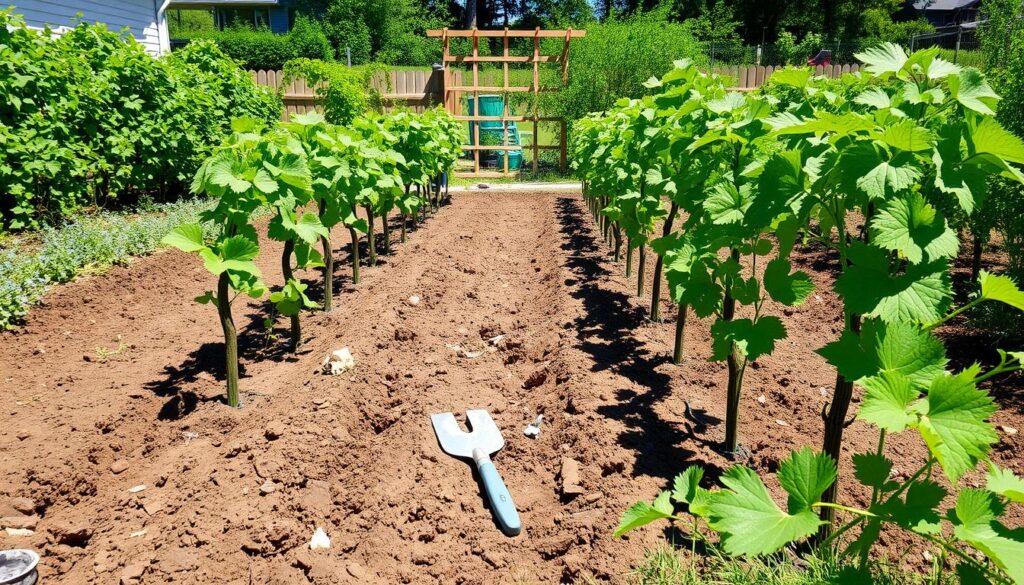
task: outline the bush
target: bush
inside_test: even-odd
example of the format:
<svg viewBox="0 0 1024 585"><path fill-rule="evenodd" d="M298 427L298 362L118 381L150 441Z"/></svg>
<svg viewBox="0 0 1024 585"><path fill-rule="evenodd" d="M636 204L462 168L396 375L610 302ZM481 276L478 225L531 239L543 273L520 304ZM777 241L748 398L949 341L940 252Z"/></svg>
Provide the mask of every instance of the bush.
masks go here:
<svg viewBox="0 0 1024 585"><path fill-rule="evenodd" d="M182 39L191 41L206 39L216 42L223 52L239 62L247 69L260 69L273 70L282 69L287 61L300 58L330 60L334 58L335 53L323 29L317 22L304 17L298 17L291 32L283 34L275 34L266 29L253 29L245 27L236 27L221 31L206 31L183 34Z"/></svg>
<svg viewBox="0 0 1024 585"><path fill-rule="evenodd" d="M572 41L569 66L569 82L562 90L543 95L542 109L546 115L560 116L572 123L588 113L608 109L619 97L637 97L649 92L642 84L652 76L661 74L676 59L689 58L703 64L704 56L700 45L684 25L666 21L656 13L586 25L587 36ZM545 76L544 84L557 86L561 84L560 71L544 70ZM554 48L549 44L546 50L549 55ZM559 39L557 50L562 50Z"/></svg>
<svg viewBox="0 0 1024 585"><path fill-rule="evenodd" d="M307 86L314 87L318 103L324 110L325 119L335 124L347 124L360 115L369 111L379 111L382 106L382 95L371 86L374 76L385 72L383 67L378 64L350 68L340 63L311 59L296 59L285 64L283 86L298 78L304 78Z"/></svg>
<svg viewBox="0 0 1024 585"><path fill-rule="evenodd" d="M27 28L22 20L9 9L0 12L0 112L0 230L16 230L57 222L82 206L109 207L134 202L144 195L160 202L177 198L209 149L223 139L230 116L244 112L275 120L280 114L280 99L258 86L229 59L210 45L200 45L179 57L157 60L146 54L141 45L129 36L109 31L102 25L79 24L59 37Z"/></svg>

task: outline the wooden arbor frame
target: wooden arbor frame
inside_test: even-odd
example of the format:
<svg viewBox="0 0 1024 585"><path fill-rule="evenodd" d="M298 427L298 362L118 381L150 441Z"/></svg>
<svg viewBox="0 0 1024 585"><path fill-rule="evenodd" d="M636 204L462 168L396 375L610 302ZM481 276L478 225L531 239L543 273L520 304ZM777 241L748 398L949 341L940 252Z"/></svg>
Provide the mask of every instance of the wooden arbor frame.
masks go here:
<svg viewBox="0 0 1024 585"><path fill-rule="evenodd" d="M509 176L509 155L511 151L523 150L521 145L508 145L509 122L532 122L533 130L532 161L533 171L538 171L539 150L560 150L560 169L565 172L567 164L565 119L539 115L539 94L543 91L556 91L560 88L540 88L540 63L561 63L563 83L568 80L569 49L571 39L585 36L585 31L569 29L565 30L510 30L506 27L502 30L427 30L427 37L441 38L443 49L443 99L447 109L461 121L473 122L473 144L463 145L463 150L473 153L473 170L467 176ZM508 100L503 100L504 108L501 116L482 116L479 97L481 92L533 93L532 115L510 116ZM480 123L485 121L502 121L504 139L501 145L480 145ZM481 86L479 79L479 63L501 63L503 72L503 84L499 86ZM532 85L528 86L511 86L509 82L509 67L510 63L533 63ZM558 122L560 126L560 139L558 145L539 145L538 122ZM504 151L504 167L501 171L488 172L480 170L480 151ZM503 54L499 56L479 56L479 38L503 38ZM533 38L533 54L526 56L509 55L509 38ZM453 83L456 78L449 67L451 63L471 63L472 85L461 85ZM564 43L560 55L541 55L539 40L543 38L564 38ZM472 55L451 55L449 40L453 38L472 38ZM474 97L474 115L459 115L461 92L471 92Z"/></svg>

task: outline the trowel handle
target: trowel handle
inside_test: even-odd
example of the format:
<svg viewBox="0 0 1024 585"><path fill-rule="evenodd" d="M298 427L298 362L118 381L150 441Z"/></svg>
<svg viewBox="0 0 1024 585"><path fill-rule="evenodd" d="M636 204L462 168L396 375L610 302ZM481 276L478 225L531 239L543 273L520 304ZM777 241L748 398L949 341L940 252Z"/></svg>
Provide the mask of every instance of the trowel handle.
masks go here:
<svg viewBox="0 0 1024 585"><path fill-rule="evenodd" d="M521 531L521 522L516 508L510 493L494 465L485 455L484 458L475 458L477 465L491 508L498 520L501 530L508 536L517 536Z"/></svg>

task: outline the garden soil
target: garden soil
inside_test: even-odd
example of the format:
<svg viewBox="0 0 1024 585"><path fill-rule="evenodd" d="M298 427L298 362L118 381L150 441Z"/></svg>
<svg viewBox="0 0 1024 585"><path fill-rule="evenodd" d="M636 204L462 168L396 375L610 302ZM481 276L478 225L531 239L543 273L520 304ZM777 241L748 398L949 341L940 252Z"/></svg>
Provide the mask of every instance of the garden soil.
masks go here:
<svg viewBox="0 0 1024 585"><path fill-rule="evenodd" d="M666 301L661 325L645 320L646 304L607 253L579 195L560 193L484 193L462 194L372 268L364 268L362 284L347 282L348 234L337 233L337 294L334 312L304 315L303 345L296 355L287 351L286 318L267 325L268 305L240 298L233 307L241 335L243 409L233 410L222 404L222 342L215 311L191 302L214 283L197 258L171 250L53 289L20 329L0 336L0 522L34 531L23 537L0 531L0 548L33 548L40 552L42 584L210 583L255 584L338 583L561 583L584 577L627 583L629 567L666 536L667 525L642 529L621 540L610 536L623 510L638 499L650 499L689 463L703 464L712 478L731 463L717 449L723 437L725 367L709 361L709 322L690 318L683 365L670 363L675 311ZM828 281L835 259L807 250L796 262L813 273L819 289L804 306L783 311L789 338L747 373L740 434L758 471L774 471L789 449L820 444L821 414L834 382L830 368L812 351L841 331L840 308ZM507 446L493 458L520 509L524 530L517 538L504 537L495 524L469 464L443 454L430 427L430 413L488 408L504 434ZM1024 420L1015 406L996 415L1001 437L995 456L1001 464L1024 472L1014 453ZM920 441L907 433L888 439L901 475L920 463ZM882 542L907 566L924 568L924 547L887 534ZM322 360L342 346L351 349L356 368L337 377L321 374ZM848 429L844 473L851 453L874 449L875 436L856 421ZM268 283L280 282L279 247L268 241L259 260ZM308 542L317 527L330 535L330 549L310 550ZM540 437L528 439L522 430L543 413ZM853 504L865 498L846 483L841 496ZM1004 388L998 395L1006 407L1016 391Z"/></svg>

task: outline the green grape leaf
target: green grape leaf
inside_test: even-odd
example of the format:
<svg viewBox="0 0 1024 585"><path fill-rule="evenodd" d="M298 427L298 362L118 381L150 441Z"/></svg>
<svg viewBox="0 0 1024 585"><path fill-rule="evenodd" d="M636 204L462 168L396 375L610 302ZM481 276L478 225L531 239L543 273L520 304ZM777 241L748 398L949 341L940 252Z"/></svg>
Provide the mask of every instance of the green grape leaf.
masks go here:
<svg viewBox="0 0 1024 585"><path fill-rule="evenodd" d="M950 304L952 295L951 284L947 263L943 260L911 265L901 274L891 275L887 252L882 248L855 242L848 255L853 262L836 281L835 288L850 312L868 317L878 317L887 322L908 321L923 323L931 323L943 318Z"/></svg>
<svg viewBox="0 0 1024 585"><path fill-rule="evenodd" d="M253 180L253 185L262 192L268 194L275 193L279 188L278 184L265 169L260 168L257 172Z"/></svg>
<svg viewBox="0 0 1024 585"><path fill-rule="evenodd" d="M1015 308L1020 310L1024 310L1024 293L1017 286L1013 279L1004 275L997 275L981 270L979 278L981 293L981 298L985 300L992 300L1002 302Z"/></svg>
<svg viewBox="0 0 1024 585"><path fill-rule="evenodd" d="M880 454L867 452L852 455L852 460L854 467L854 476L862 485L886 491L896 483L888 481L893 465L892 461Z"/></svg>
<svg viewBox="0 0 1024 585"><path fill-rule="evenodd" d="M215 306L219 306L219 302L215 294L211 291L207 291L202 295L198 296L194 298L194 302L201 304L212 304Z"/></svg>
<svg viewBox="0 0 1024 585"><path fill-rule="evenodd" d="M673 489L671 493L672 500L679 503L690 504L700 489L699 483L703 477L704 470L696 465L691 465L683 472L677 475L673 482Z"/></svg>
<svg viewBox="0 0 1024 585"><path fill-rule="evenodd" d="M910 189L922 176L921 172L914 164L912 158L905 153L896 156L889 160L883 160L855 181L856 185L871 199L880 200L887 198L891 194Z"/></svg>
<svg viewBox="0 0 1024 585"><path fill-rule="evenodd" d="M170 231L161 241L162 244L174 247L185 252L195 252L207 248L204 241L202 225L197 224L183 224Z"/></svg>
<svg viewBox="0 0 1024 585"><path fill-rule="evenodd" d="M1010 531L996 520L1003 513L1003 508L993 495L983 490L965 489L958 496L955 509L951 513L951 520L954 524L954 535L982 552L999 567L1016 583L1024 583L1024 537L1020 530Z"/></svg>
<svg viewBox="0 0 1024 585"><path fill-rule="evenodd" d="M767 264L763 277L763 283L766 291L773 300L788 306L800 306L814 290L814 285L808 274L802 271L790 273L791 264L783 258L776 258Z"/></svg>
<svg viewBox="0 0 1024 585"><path fill-rule="evenodd" d="M901 252L911 263L918 264L924 261L955 257L959 247L959 241L953 230L948 227L944 218L936 212L935 208L926 203L922 195L915 192L887 202L880 206L877 213L872 219L870 229L873 243L888 250Z"/></svg>
<svg viewBox="0 0 1024 585"><path fill-rule="evenodd" d="M812 505L820 501L822 493L835 481L837 474L837 467L835 461L829 456L823 453L815 453L810 449L806 447L792 453L780 465L778 476L779 482L789 495L788 502L788 509L791 514L801 511L810 510Z"/></svg>
<svg viewBox="0 0 1024 585"><path fill-rule="evenodd" d="M1024 140L1004 129L995 118L987 117L982 119L971 135L975 150L978 154L990 154L1008 162L1024 164Z"/></svg>
<svg viewBox="0 0 1024 585"><path fill-rule="evenodd" d="M738 466L730 469L721 477L721 481L728 489L711 492L708 514L708 525L721 534L723 549L730 555L757 555L773 553L792 541L804 538L814 533L822 523L817 514L810 510L802 510L794 514L786 513L772 500L765 485L755 472L743 466Z"/></svg>
<svg viewBox="0 0 1024 585"><path fill-rule="evenodd" d="M653 504L646 502L638 502L634 504L624 512L618 526L613 533L613 537L619 537L635 529L659 520L673 517L673 511L669 491L664 491L654 500Z"/></svg>
<svg viewBox="0 0 1024 585"><path fill-rule="evenodd" d="M226 158L219 158L210 165L207 170L209 180L216 185L229 187L234 193L244 193L253 185L243 178L237 177L234 173L233 164L231 160Z"/></svg>
<svg viewBox="0 0 1024 585"><path fill-rule="evenodd" d="M887 371L896 372L908 377L917 389L926 387L935 376L942 373L947 362L943 343L918 326L906 322L887 323L877 320L864 321L859 335L848 330L844 331L839 340L828 344L817 352L836 368L845 379L855 381Z"/></svg>
<svg viewBox="0 0 1024 585"><path fill-rule="evenodd" d="M889 108L893 105L890 97L883 89L876 87L870 87L860 94L854 99L855 103L879 109L884 109Z"/></svg>
<svg viewBox="0 0 1024 585"><path fill-rule="evenodd" d="M889 432L900 433L917 420L916 415L910 411L910 405L919 394L912 388L910 378L898 372L883 371L878 376L871 376L860 380L860 384L865 388L863 403L857 413L857 417Z"/></svg>
<svg viewBox="0 0 1024 585"><path fill-rule="evenodd" d="M935 534L941 531L941 519L937 509L947 495L947 491L939 484L931 480L920 480L912 483L907 490L905 499L897 499L888 503L884 511L899 525L909 530L923 534Z"/></svg>
<svg viewBox="0 0 1024 585"><path fill-rule="evenodd" d="M936 457L950 481L955 484L963 474L974 468L978 461L985 458L991 447L998 439L993 427L987 420L998 408L988 394L976 388L973 371L968 370L955 375L946 374L935 377L921 406L922 413L919 421L915 424L932 453Z"/></svg>
<svg viewBox="0 0 1024 585"><path fill-rule="evenodd" d="M996 107L999 97L991 88L980 71L972 68L968 68L961 71L959 75L949 77L947 81L951 94L964 108L989 116L994 116Z"/></svg>
<svg viewBox="0 0 1024 585"><path fill-rule="evenodd" d="M990 491L1006 498L1013 502L1024 503L1024 479L1019 478L1011 469L1000 469L993 462L986 477L986 487Z"/></svg>
<svg viewBox="0 0 1024 585"><path fill-rule="evenodd" d="M731 344L735 344L738 351L748 359L752 361L763 355L771 354L774 350L775 341L786 338L786 330L780 319L774 316L763 316L755 323L750 319L718 320L712 326L711 331L713 339L713 361L720 361L727 358L730 350Z"/></svg>
<svg viewBox="0 0 1024 585"><path fill-rule="evenodd" d="M889 41L870 48L863 52L855 54L855 58L865 64L865 70L875 76L880 76L889 73L897 73L901 71L908 60L908 56L902 47Z"/></svg>
<svg viewBox="0 0 1024 585"><path fill-rule="evenodd" d="M886 126L880 136L880 140L886 144L897 149L910 152L918 152L930 150L934 146L936 139L935 135L926 128L919 126L912 120L905 120L895 125Z"/></svg>

